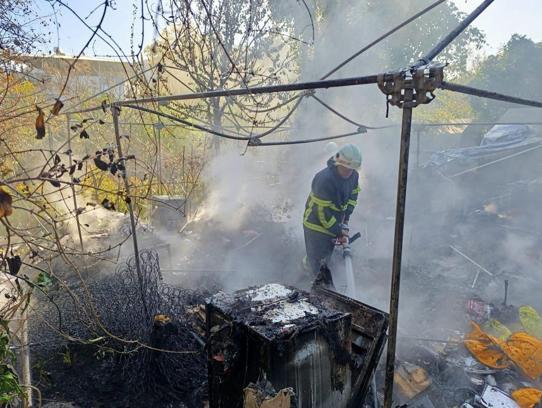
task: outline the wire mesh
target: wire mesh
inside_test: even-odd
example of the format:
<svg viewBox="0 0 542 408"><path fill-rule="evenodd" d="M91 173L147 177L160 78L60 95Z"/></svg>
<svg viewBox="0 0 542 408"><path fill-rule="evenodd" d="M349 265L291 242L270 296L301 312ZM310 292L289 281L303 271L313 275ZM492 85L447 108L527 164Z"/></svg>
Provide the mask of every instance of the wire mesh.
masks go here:
<svg viewBox="0 0 542 408"><path fill-rule="evenodd" d="M75 372L69 367L64 367L64 372L58 372L58 360L51 376L64 382L60 388L70 394L70 387L65 382L80 381L84 378L95 378L101 386L101 398L110 394L122 395L123 401L120 405L140 406L167 401L193 401L205 389L206 375L203 342L194 330L195 319L189 311L195 306L202 303L207 293L173 287L163 284L158 254L153 250L140 251L141 285L137 275L134 256L119 265L114 273L84 285L76 286L69 291L57 289L53 298L61 313L61 328L57 309L44 296L31 321L31 341L34 345L33 350L36 359L49 359L71 350L79 354L94 356ZM140 293L144 294L151 320L147 319ZM84 395L65 395L75 400L96 398ZM70 371L73 379L66 377L66 371ZM54 391L55 385L50 385L50 391Z"/></svg>

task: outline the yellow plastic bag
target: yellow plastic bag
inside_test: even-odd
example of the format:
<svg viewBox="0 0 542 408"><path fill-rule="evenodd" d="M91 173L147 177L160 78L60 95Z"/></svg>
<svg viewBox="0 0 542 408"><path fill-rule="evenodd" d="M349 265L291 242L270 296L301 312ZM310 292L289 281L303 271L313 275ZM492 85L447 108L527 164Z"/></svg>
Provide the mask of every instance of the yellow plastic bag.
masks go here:
<svg viewBox="0 0 542 408"><path fill-rule="evenodd" d="M512 393L512 397L521 408L535 408L536 406L542 398L542 391L538 389L534 388L524 388L516 390Z"/></svg>
<svg viewBox="0 0 542 408"><path fill-rule="evenodd" d="M519 318L523 327L527 333L540 339L542 339L542 319L538 312L531 306L526 305L519 308Z"/></svg>
<svg viewBox="0 0 542 408"><path fill-rule="evenodd" d="M481 330L480 326L473 322L471 322L472 330L467 336L464 341L464 345L479 362L489 367L497 369L503 369L509 367L510 363L504 353L499 346L499 340L494 337L489 335Z"/></svg>
<svg viewBox="0 0 542 408"><path fill-rule="evenodd" d="M524 332L519 332L513 334L506 342L502 342L501 347L505 354L530 378L534 380L538 379L542 374L542 340L539 339Z"/></svg>

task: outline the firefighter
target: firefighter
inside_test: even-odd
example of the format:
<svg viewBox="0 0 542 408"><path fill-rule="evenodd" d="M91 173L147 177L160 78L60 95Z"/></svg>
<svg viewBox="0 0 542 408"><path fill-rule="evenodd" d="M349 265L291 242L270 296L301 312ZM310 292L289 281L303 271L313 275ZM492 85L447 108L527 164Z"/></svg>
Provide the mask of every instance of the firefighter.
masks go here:
<svg viewBox="0 0 542 408"><path fill-rule="evenodd" d="M333 251L336 239L341 244L348 243L348 227L349 219L356 205L359 191L359 175L358 171L362 162L362 156L358 147L352 144L346 144L338 152L327 161L327 167L316 174L312 182L311 192L307 200L303 220L306 255L303 266L317 276L322 265L327 263Z"/></svg>

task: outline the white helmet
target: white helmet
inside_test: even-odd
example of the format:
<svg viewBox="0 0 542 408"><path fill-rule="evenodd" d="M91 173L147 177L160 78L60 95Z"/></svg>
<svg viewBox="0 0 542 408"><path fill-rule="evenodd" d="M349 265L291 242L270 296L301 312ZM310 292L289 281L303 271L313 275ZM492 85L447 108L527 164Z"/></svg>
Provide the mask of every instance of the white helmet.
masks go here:
<svg viewBox="0 0 542 408"><path fill-rule="evenodd" d="M360 168L362 163L362 156L360 151L358 147L352 144L347 144L340 149L335 156L335 165L339 165L343 166L347 168L356 170Z"/></svg>

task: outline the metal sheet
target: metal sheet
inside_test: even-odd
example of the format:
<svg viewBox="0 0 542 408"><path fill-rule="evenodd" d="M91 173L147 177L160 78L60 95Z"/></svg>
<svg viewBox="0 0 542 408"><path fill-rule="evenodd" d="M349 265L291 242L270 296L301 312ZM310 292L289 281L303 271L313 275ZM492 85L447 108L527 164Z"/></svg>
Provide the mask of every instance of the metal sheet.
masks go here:
<svg viewBox="0 0 542 408"><path fill-rule="evenodd" d="M507 394L503 391L495 387L488 385L486 385L482 394L482 399L481 403L488 408L520 408L518 404Z"/></svg>

